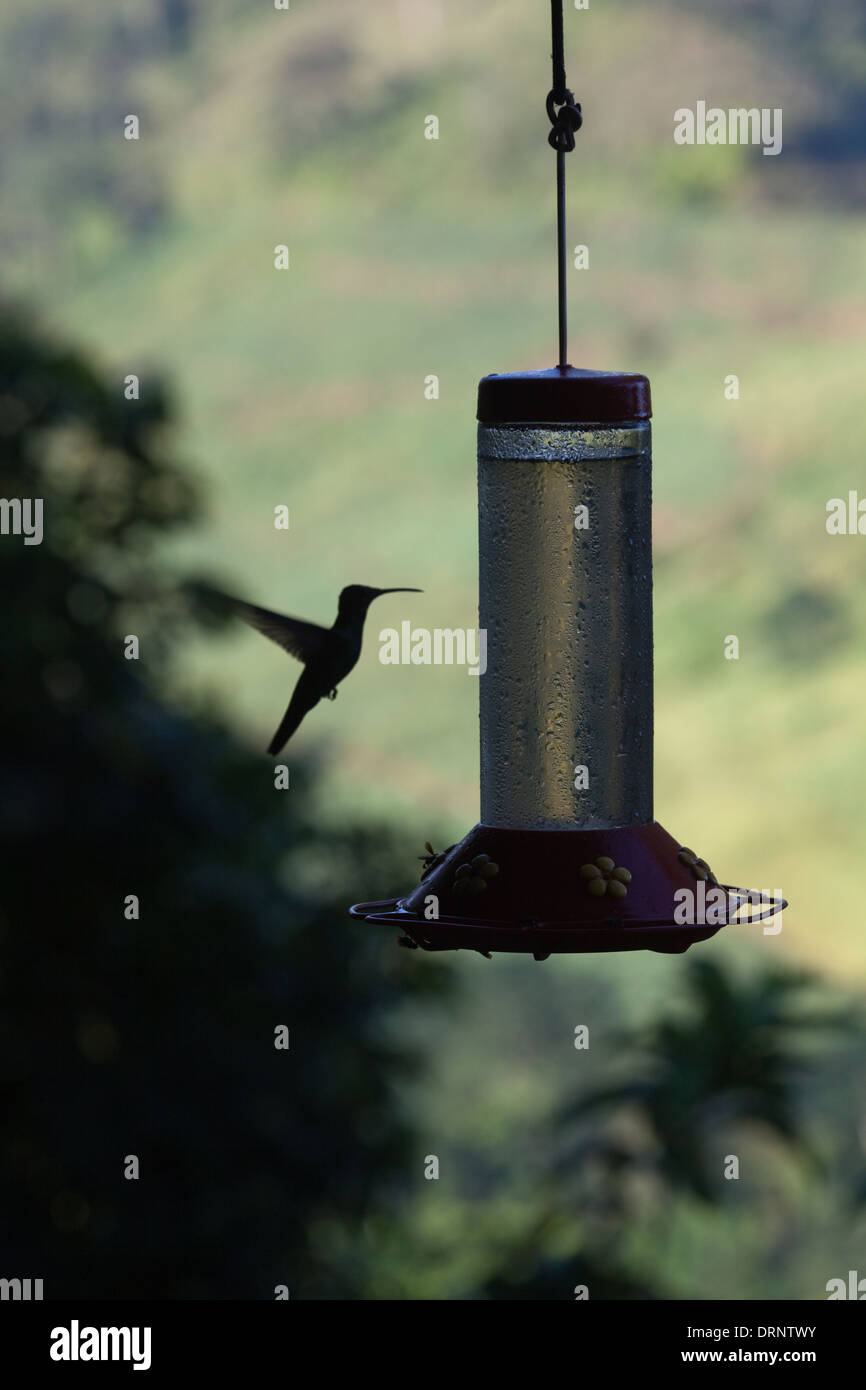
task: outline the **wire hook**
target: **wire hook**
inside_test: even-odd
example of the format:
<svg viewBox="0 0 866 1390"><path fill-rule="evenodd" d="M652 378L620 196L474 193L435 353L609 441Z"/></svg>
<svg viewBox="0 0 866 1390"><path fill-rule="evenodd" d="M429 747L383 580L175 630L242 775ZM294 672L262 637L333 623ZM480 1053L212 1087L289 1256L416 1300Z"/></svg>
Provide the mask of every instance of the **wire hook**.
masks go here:
<svg viewBox="0 0 866 1390"><path fill-rule="evenodd" d="M557 156L557 231L559 367L567 366L567 305L566 282L567 269L566 238L565 173L564 155L575 148L575 135L583 123L581 108L568 88L565 71L562 0L551 0L552 40L552 88L546 99L546 111L552 127L548 135L548 143L555 149Z"/></svg>

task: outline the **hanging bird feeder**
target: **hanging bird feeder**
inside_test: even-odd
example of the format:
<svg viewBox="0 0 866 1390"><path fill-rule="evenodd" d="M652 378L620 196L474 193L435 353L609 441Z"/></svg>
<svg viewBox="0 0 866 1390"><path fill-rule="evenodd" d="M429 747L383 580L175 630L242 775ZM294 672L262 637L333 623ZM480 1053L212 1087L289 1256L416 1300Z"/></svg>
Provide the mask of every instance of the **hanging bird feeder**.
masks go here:
<svg viewBox="0 0 866 1390"><path fill-rule="evenodd" d="M403 898L355 905L351 915L402 928L402 944L425 949L525 952L540 960L551 954L646 949L676 954L732 923L761 921L786 905L783 900L720 883L706 861L653 819L653 723L650 382L641 374L578 370L567 364L565 159L583 119L564 78L561 0L553 0L553 88L546 102L556 154L560 365L550 370L486 376L478 392L479 623L487 635L487 667L480 686L481 820L460 843L437 855L429 845L419 886Z"/></svg>

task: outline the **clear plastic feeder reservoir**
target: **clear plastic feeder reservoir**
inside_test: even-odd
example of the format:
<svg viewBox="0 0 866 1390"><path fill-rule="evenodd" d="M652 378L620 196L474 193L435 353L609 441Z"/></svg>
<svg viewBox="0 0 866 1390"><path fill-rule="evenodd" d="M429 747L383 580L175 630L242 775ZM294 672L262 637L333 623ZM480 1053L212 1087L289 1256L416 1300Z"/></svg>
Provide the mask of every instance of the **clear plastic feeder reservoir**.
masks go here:
<svg viewBox="0 0 866 1390"><path fill-rule="evenodd" d="M479 422L478 432L479 563L479 623L487 634L488 668L480 688L481 744L481 819L488 825L519 829L592 828L644 824L652 820L653 726L651 497L651 427L648 419L606 424Z"/></svg>
<svg viewBox="0 0 866 1390"><path fill-rule="evenodd" d="M646 376L564 369L487 377L480 382L478 411L479 627L486 631L487 668L480 685L481 820L460 843L426 859L421 883L402 899L356 905L353 915L401 925L404 944L431 950L527 951L540 960L553 953L647 949L678 953L736 920L746 904L751 922L770 915L784 904L719 883L708 862L653 820L653 706L650 389Z"/></svg>

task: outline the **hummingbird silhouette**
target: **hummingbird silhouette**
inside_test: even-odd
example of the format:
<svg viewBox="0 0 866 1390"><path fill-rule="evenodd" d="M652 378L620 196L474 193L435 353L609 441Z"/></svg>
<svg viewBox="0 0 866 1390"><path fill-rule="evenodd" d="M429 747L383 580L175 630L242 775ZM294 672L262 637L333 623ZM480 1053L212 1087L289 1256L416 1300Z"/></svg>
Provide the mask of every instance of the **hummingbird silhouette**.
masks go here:
<svg viewBox="0 0 866 1390"><path fill-rule="evenodd" d="M361 585L349 585L340 592L336 621L330 628L287 616L226 596L233 611L242 619L303 663L304 668L295 686L288 708L268 748L270 754L277 755L295 732L306 715L323 698L336 699L338 685L356 665L361 653L364 623L369 606L376 597L395 592L423 592L413 588L380 589Z"/></svg>

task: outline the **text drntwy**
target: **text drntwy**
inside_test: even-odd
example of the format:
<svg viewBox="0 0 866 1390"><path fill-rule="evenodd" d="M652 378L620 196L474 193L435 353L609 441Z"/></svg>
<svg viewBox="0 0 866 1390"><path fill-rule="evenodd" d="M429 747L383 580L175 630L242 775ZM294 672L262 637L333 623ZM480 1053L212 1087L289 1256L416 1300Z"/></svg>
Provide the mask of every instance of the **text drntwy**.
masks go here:
<svg viewBox="0 0 866 1390"><path fill-rule="evenodd" d="M805 1326L790 1325L786 1326L759 1326L753 1329L746 1326L704 1328L688 1326L687 1331L688 1338L700 1338L718 1341L732 1336L737 1339L744 1339L756 1334L759 1339L770 1338L788 1339L814 1337L816 1326Z"/></svg>

